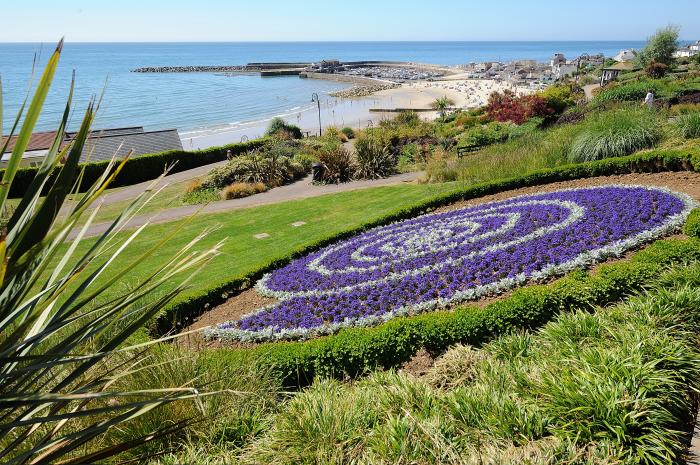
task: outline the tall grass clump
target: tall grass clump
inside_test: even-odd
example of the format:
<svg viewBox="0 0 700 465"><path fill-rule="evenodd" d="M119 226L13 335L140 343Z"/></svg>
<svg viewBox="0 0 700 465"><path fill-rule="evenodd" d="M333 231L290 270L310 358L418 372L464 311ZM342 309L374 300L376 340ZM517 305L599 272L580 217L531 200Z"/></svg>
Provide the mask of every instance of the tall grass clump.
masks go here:
<svg viewBox="0 0 700 465"><path fill-rule="evenodd" d="M654 147L662 138L663 134L661 119L651 110L629 108L598 113L592 116L582 124L582 131L573 141L568 157L569 161L575 163L592 161L607 158L625 156L640 150Z"/></svg>
<svg viewBox="0 0 700 465"><path fill-rule="evenodd" d="M384 139L381 135L367 134L362 134L356 139L355 146L355 156L357 167L356 176L362 179L375 179L387 177L397 172L398 157L392 149L390 143Z"/></svg>
<svg viewBox="0 0 700 465"><path fill-rule="evenodd" d="M134 202L123 210L105 232L94 238L86 249L78 246L100 208L89 209L127 162L110 162L97 181L82 194L75 194L83 172L78 165L96 113L94 100L89 103L77 134L69 145L62 146L71 110L73 83L53 142L19 204L4 221L0 237L0 462L7 464L67 464L100 463L173 433L179 432L193 420L193 416L178 417L174 422L152 423L129 438L118 438L118 433L161 408L187 399L197 412L205 395L197 390L197 379L173 380L164 377L149 388L133 380L158 368L160 364L149 357L149 350L161 341L135 342L134 335L185 287L189 279L218 253L220 244L199 253L195 247L203 235L199 235L169 257L164 256L148 276L133 286L123 286L136 265L152 259L167 242L182 231L175 226L170 233L125 264L119 262L147 225L125 234L118 234L151 198L160 179L153 182ZM31 98L24 102L9 132L18 136L0 183L0 210L5 213L10 190L52 82L62 50L62 41L50 58ZM179 280L173 289L163 292L164 284ZM58 173L48 188L52 171ZM71 205L64 204L71 195L75 196ZM9 139L0 142L6 150ZM0 135L3 119L0 110ZM58 216L64 206L66 213Z"/></svg>
<svg viewBox="0 0 700 465"><path fill-rule="evenodd" d="M243 463L293 464L300 463L542 464L560 463L663 464L680 462L688 434L682 430L692 424L694 394L700 386L700 354L696 330L700 320L700 289L692 285L677 285L668 289L658 289L611 308L564 314L534 334L516 334L499 338L482 348L456 347L443 356L425 376L418 377L405 373L377 372L351 385L332 380L317 381L314 386L297 396L273 419L271 429L243 451ZM696 277L700 268L696 265L671 273Z"/></svg>
<svg viewBox="0 0 700 465"><path fill-rule="evenodd" d="M700 138L700 112L691 112L693 113L688 113L678 116L674 123L675 126L683 138L688 139Z"/></svg>

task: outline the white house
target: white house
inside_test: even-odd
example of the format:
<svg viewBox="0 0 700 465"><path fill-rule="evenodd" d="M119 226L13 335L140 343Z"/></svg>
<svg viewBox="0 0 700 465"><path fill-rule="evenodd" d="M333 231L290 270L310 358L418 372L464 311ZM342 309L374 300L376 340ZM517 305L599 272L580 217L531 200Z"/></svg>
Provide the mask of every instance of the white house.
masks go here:
<svg viewBox="0 0 700 465"><path fill-rule="evenodd" d="M562 79L565 77L573 75L578 69L577 63L561 63L552 67L552 73L555 79L558 80Z"/></svg>
<svg viewBox="0 0 700 465"><path fill-rule="evenodd" d="M692 57L700 53L700 40L688 46L682 47L675 51L673 55L676 58L687 58Z"/></svg>
<svg viewBox="0 0 700 465"><path fill-rule="evenodd" d="M566 59L563 53L555 53L550 61L550 66L553 68L558 65L562 63L566 63Z"/></svg>
<svg viewBox="0 0 700 465"><path fill-rule="evenodd" d="M693 44L692 43L689 47L689 49L696 52L700 52L700 39Z"/></svg>
<svg viewBox="0 0 700 465"><path fill-rule="evenodd" d="M637 56L637 52L635 50L631 49L624 49L619 52L614 58L615 61L620 62L627 62L635 60Z"/></svg>

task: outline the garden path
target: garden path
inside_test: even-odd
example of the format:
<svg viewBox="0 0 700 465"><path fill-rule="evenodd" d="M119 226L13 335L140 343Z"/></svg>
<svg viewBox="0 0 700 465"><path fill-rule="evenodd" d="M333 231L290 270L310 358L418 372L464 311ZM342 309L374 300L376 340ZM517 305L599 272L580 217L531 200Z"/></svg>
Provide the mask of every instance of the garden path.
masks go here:
<svg viewBox="0 0 700 465"><path fill-rule="evenodd" d="M372 180L363 180L334 185L313 185L311 175L292 184L272 189L263 193L244 198L213 202L206 205L190 205L167 209L153 214L141 215L135 217L127 224L126 229L136 228L146 223L162 223L181 219L199 213L219 213L233 210L308 198L329 194L369 188L394 185L417 180L423 175L422 171L413 173L401 174L382 179ZM98 235L106 231L111 223L100 223L92 225L88 230L86 237ZM78 231L73 231L70 237L75 237ZM210 170L213 165L206 165ZM165 179L170 181L170 176Z"/></svg>

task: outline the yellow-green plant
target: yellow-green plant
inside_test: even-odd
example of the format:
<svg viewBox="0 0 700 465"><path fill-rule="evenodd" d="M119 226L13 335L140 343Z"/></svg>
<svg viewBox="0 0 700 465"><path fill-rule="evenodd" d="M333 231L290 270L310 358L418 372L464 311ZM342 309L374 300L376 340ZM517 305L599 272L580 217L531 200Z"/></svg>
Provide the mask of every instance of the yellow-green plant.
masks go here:
<svg viewBox="0 0 700 465"><path fill-rule="evenodd" d="M98 180L70 204L65 203L68 196L76 191L82 174L78 164L97 106L93 100L88 106L78 133L67 147L61 147L70 111L73 84L55 140L16 209L6 216L0 236L0 462L7 464L71 464L99 462L183 426L171 424L135 440L119 443L99 441L105 433L162 405L184 399L197 399L200 395L190 384L138 391L124 392L113 388L126 378L153 367L144 353L151 342L136 344L130 342L130 336L149 320L187 284L187 277L174 289L159 296L144 299L165 283L183 274L190 276L217 254L218 246L198 254L194 249L202 234L155 269L145 280L115 296L104 298L104 291L122 283L137 264L154 255L169 238L165 237L136 260L126 265L118 265L118 258L137 239L145 226L119 235L130 220L156 193L157 180L116 218L106 231L94 239L85 252L79 252L78 244L88 233L99 208L89 208L102 193L124 165L113 160ZM62 49L62 40L48 62L31 100L27 97L14 122L9 135L16 135L15 143L0 185L0 211L6 212L8 194L55 74ZM0 136L2 132L2 94L0 90ZM0 143L4 153L10 143L8 138Z"/></svg>

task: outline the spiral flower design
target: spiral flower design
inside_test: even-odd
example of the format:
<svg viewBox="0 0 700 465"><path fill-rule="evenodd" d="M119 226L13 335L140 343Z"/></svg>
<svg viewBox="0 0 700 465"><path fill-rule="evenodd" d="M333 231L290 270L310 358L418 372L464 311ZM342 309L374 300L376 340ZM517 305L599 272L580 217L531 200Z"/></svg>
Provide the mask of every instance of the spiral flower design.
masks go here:
<svg viewBox="0 0 700 465"><path fill-rule="evenodd" d="M671 232L682 225L695 204L689 197L660 188L620 185L611 185L529 195L420 217L377 228L304 257L264 277L255 287L261 294L277 298L281 301L234 322L222 324L210 332L210 336L242 340L266 340L303 338L337 331L340 327L373 325L401 315L413 314L505 291L528 281L537 281L619 255L639 244Z"/></svg>

